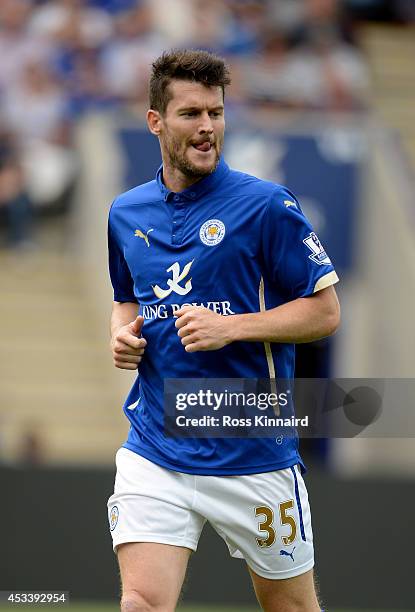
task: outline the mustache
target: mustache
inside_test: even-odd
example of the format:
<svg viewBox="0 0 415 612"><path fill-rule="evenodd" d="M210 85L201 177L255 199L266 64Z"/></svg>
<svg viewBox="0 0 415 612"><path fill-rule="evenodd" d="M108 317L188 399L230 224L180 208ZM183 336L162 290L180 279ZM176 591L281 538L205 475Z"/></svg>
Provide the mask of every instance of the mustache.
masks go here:
<svg viewBox="0 0 415 612"><path fill-rule="evenodd" d="M211 138L208 136L206 137L204 137L204 138L197 141L191 141L191 145L195 146L203 144L207 142L208 143L211 145L214 145L216 140L215 138Z"/></svg>

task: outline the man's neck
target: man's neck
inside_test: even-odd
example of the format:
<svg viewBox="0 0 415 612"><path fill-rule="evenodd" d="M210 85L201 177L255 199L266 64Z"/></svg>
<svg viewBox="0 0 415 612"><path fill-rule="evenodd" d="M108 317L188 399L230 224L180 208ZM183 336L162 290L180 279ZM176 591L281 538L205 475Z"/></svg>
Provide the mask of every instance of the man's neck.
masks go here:
<svg viewBox="0 0 415 612"><path fill-rule="evenodd" d="M168 165L163 163L163 182L166 187L173 192L178 193L186 189L203 178L204 177L190 177L184 174L179 170Z"/></svg>

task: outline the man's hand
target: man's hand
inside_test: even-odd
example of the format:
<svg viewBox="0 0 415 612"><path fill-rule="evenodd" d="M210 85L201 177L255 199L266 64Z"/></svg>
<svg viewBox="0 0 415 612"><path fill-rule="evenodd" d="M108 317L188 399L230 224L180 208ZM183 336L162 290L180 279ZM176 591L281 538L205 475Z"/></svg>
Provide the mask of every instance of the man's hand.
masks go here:
<svg viewBox="0 0 415 612"><path fill-rule="evenodd" d="M144 338L140 337L142 326L145 319L141 316L137 316L134 321L119 328L111 340L111 346L114 364L117 368L129 370L134 370L138 368L138 364L141 362L147 342Z"/></svg>
<svg viewBox="0 0 415 612"><path fill-rule="evenodd" d="M178 330L178 335L187 352L205 351L221 349L223 347L232 342L230 321L231 317L221 315L203 307L185 306L175 312L177 319L175 325Z"/></svg>

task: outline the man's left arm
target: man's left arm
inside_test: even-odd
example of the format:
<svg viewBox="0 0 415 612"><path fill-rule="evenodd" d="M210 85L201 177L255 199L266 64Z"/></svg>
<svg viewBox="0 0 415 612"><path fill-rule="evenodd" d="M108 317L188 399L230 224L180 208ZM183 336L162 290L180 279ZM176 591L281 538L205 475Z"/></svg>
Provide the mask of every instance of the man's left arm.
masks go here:
<svg viewBox="0 0 415 612"><path fill-rule="evenodd" d="M332 285L307 297L301 297L264 312L250 313L224 316L205 308L186 306L175 312L177 317L176 326L181 341L185 348L186 352L216 350L236 341L290 343L299 343L310 342L333 334L339 326L340 318L340 308L336 293Z"/></svg>

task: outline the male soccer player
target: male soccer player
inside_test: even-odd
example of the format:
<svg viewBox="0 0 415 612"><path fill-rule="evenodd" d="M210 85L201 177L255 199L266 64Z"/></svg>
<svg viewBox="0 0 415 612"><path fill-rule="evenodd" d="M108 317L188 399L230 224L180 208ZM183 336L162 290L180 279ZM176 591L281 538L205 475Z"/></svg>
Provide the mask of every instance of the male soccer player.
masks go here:
<svg viewBox="0 0 415 612"><path fill-rule="evenodd" d="M115 490L108 503L110 527L122 577L121 611L159 610L165 612L175 609L191 551L195 550L206 519L225 541L232 556L245 558L260 605L267 611L312 612L320 610L313 583L313 545L309 505L300 467L297 438L291 436L280 439L224 438L170 438L163 435L163 379L168 378L293 378L294 343L306 342L332 334L339 324L339 305L332 285L338 280L331 262L302 212L294 194L282 187L230 169L221 156L224 138L224 90L230 81L227 67L221 59L204 51L183 50L164 54L154 62L150 85L150 109L147 115L149 129L159 139L163 163L154 180L120 195L112 205L109 218L110 273L114 289L111 344L115 367L140 371L123 408L131 424L128 440L118 452Z"/></svg>

